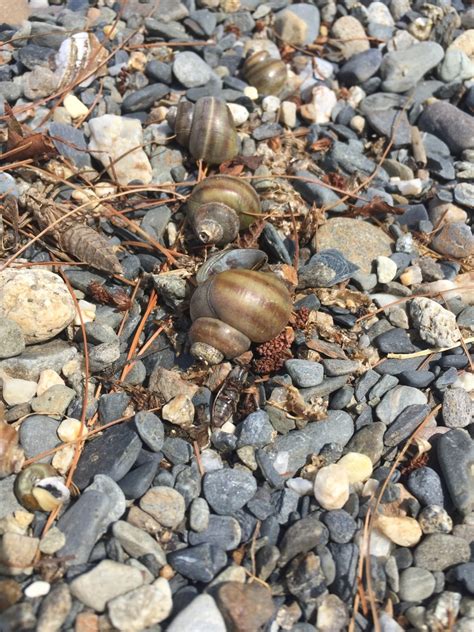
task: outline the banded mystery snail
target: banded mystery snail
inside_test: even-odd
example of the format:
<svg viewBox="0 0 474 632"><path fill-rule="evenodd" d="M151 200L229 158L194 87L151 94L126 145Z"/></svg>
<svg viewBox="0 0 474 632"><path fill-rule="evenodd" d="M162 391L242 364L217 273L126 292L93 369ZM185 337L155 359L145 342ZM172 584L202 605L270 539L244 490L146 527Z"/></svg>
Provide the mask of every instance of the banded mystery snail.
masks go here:
<svg viewBox="0 0 474 632"><path fill-rule="evenodd" d="M278 95L285 85L288 78L287 68L284 62L270 57L269 51L258 51L250 55L246 60L243 67L243 74L246 81L257 89L260 94L265 95Z"/></svg>
<svg viewBox="0 0 474 632"><path fill-rule="evenodd" d="M193 322L189 334L191 345L191 353L196 357L209 363L219 363L224 357L230 359L236 357L248 350L252 342L261 343L270 340L279 334L288 322L292 308L292 304L289 292L282 282L272 273L243 269L231 269L213 275L197 288L192 297L190 309Z"/></svg>
<svg viewBox="0 0 474 632"><path fill-rule="evenodd" d="M203 243L214 243L219 246L229 243L235 239L239 231L246 228L256 220L256 215L262 212L259 198L252 186L242 179L226 175L216 175L205 179L196 185L187 203L187 216L195 233Z"/></svg>
<svg viewBox="0 0 474 632"><path fill-rule="evenodd" d="M50 512L68 500L70 496L69 490L64 483L63 478L59 476L57 471L51 465L43 463L35 463L25 468L17 477L14 484L14 491L18 500L24 507L30 511L39 511Z"/></svg>
<svg viewBox="0 0 474 632"><path fill-rule="evenodd" d="M169 123L174 129L178 143L187 148L195 159L201 159L210 164L219 164L235 157L238 152L238 138L231 112L224 101L215 97L202 97L194 104L187 101L180 101L175 112L170 111L167 118Z"/></svg>

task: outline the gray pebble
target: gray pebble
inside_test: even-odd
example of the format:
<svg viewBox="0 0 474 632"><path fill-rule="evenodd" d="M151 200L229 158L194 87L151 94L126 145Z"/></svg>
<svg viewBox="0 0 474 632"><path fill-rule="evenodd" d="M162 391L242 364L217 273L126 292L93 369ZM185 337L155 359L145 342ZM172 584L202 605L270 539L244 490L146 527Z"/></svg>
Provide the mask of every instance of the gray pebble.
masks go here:
<svg viewBox="0 0 474 632"><path fill-rule="evenodd" d="M189 520L189 524L191 529L196 532L202 532L206 530L209 523L210 513L209 506L205 499L201 498L195 498L190 505Z"/></svg>
<svg viewBox="0 0 474 632"><path fill-rule="evenodd" d="M25 419L20 426L19 435L20 443L24 450L26 458L31 458L41 453L52 449L61 443L57 434L57 430L60 422L45 415L33 415ZM50 463L53 455L50 455L39 459L39 462Z"/></svg>
<svg viewBox="0 0 474 632"><path fill-rule="evenodd" d="M417 389L407 386L397 386L386 394L376 409L376 413L379 420L387 424L391 424L403 410L409 406L417 404L424 405L428 402L425 394Z"/></svg>
<svg viewBox="0 0 474 632"><path fill-rule="evenodd" d="M466 515L474 510L474 474L472 466L474 459L474 442L466 431L459 428L449 430L439 438L437 446L440 467L452 501L457 509L462 513Z"/></svg>
<svg viewBox="0 0 474 632"><path fill-rule="evenodd" d="M211 544L205 543L196 546L178 550L167 554L168 562L172 567L176 571L185 577L194 581L209 583L227 563L227 556L224 550Z"/></svg>
<svg viewBox="0 0 474 632"><path fill-rule="evenodd" d="M290 359L285 362L285 367L291 377L293 382L297 387L306 388L319 385L323 381L324 371L323 366L319 363L310 360Z"/></svg>
<svg viewBox="0 0 474 632"><path fill-rule="evenodd" d="M259 447L263 447L270 443L275 432L266 412L262 410L257 410L246 417L238 427L238 447L248 446Z"/></svg>
<svg viewBox="0 0 474 632"><path fill-rule="evenodd" d="M469 425L472 421L473 408L471 399L467 391L462 388L449 388L444 391L442 411L443 419L446 426L452 428L463 428Z"/></svg>
<svg viewBox="0 0 474 632"><path fill-rule="evenodd" d="M135 414L134 420L137 431L141 439L149 448L155 452L159 452L162 448L164 443L164 429L162 421L152 412L142 411Z"/></svg>
<svg viewBox="0 0 474 632"><path fill-rule="evenodd" d="M256 480L250 473L240 469L223 468L223 469L207 473L204 478L203 491L205 498L213 509L219 514L232 514L236 511L241 508L252 498L256 491L257 487Z"/></svg>
<svg viewBox="0 0 474 632"><path fill-rule="evenodd" d="M423 539L421 543L416 548L414 554L415 565L430 571L443 571L448 568L457 564L468 562L470 558L470 548L468 542L462 538L451 535L443 534L432 534Z"/></svg>
<svg viewBox="0 0 474 632"><path fill-rule="evenodd" d="M413 567L403 571L400 576L400 590L399 595L402 600L410 602L417 602L428 598L433 594L435 587L435 579L431 572L423 568Z"/></svg>
<svg viewBox="0 0 474 632"><path fill-rule="evenodd" d="M193 546L206 543L214 545L227 551L231 551L237 548L241 540L241 529L237 520L230 516L219 516L211 514L208 521L208 525L206 529L201 532L189 532L189 544Z"/></svg>
<svg viewBox="0 0 474 632"><path fill-rule="evenodd" d="M25 340L23 332L17 323L5 317L3 317L0 322L0 358L8 358L19 355L25 350Z"/></svg>
<svg viewBox="0 0 474 632"><path fill-rule="evenodd" d="M191 51L186 51L176 53L173 64L173 72L178 81L187 88L202 86L208 83L212 75L212 70L204 60L197 54Z"/></svg>
<svg viewBox="0 0 474 632"><path fill-rule="evenodd" d="M409 474L407 487L422 505L444 505L444 496L440 478L434 469L428 467L420 467Z"/></svg>

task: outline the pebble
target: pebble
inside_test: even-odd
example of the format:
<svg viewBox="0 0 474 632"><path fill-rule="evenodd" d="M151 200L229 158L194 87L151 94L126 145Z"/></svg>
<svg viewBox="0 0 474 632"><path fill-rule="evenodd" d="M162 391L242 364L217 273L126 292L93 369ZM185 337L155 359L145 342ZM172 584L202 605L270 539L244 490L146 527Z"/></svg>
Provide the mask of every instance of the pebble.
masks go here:
<svg viewBox="0 0 474 632"><path fill-rule="evenodd" d="M380 72L383 80L382 88L385 92L400 93L406 92L414 87L423 77L427 73L439 63L444 58L444 50L440 45L434 42L421 42L403 50L390 52L385 55L380 66Z"/></svg>
<svg viewBox="0 0 474 632"><path fill-rule="evenodd" d="M442 410L443 420L446 426L452 428L463 428L467 426L472 422L473 406L471 399L467 391L462 388L449 388L444 391L443 398L443 403Z"/></svg>
<svg viewBox="0 0 474 632"><path fill-rule="evenodd" d="M457 509L466 516L474 509L474 473L471 465L474 453L474 442L470 437L467 432L459 428L454 428L439 437L437 445L439 464L452 501Z"/></svg>
<svg viewBox="0 0 474 632"><path fill-rule="evenodd" d="M431 572L423 568L412 567L403 571L400 576L400 588L399 595L402 600L410 602L418 602L428 598L433 594L436 584L435 578Z"/></svg>
<svg viewBox="0 0 474 632"><path fill-rule="evenodd" d="M46 392L41 395L34 398L31 402L31 407L34 412L47 414L53 416L62 416L66 411L69 405L76 395L74 390L62 384L52 385Z"/></svg>
<svg viewBox="0 0 474 632"><path fill-rule="evenodd" d="M43 553L47 555L53 555L64 546L65 542L65 537L63 533L56 527L52 527L41 539L39 545L39 550Z"/></svg>
<svg viewBox="0 0 474 632"><path fill-rule="evenodd" d="M372 474L373 468L371 459L367 455L354 452L348 452L338 461L337 465L343 468L347 475L350 484L352 484L366 481Z"/></svg>
<svg viewBox="0 0 474 632"><path fill-rule="evenodd" d="M243 470L235 468L233 469L226 468L219 470L207 473L204 478L203 489L204 497L215 512L219 514L232 514L243 507L255 494L257 487L255 479L251 474Z"/></svg>
<svg viewBox="0 0 474 632"><path fill-rule="evenodd" d="M421 338L429 344L438 347L449 347L455 345L460 336L459 331L456 327L456 318L454 314L435 301L431 299L423 297L416 297L410 303L409 307L411 320L413 325L417 330ZM423 402L411 402L414 403L425 403Z"/></svg>
<svg viewBox="0 0 474 632"><path fill-rule="evenodd" d="M185 510L185 502L183 496L178 492L172 488L161 486L157 486L150 489L140 500L140 506L144 511L152 516L160 524L165 527L171 528L175 528L183 521Z"/></svg>
<svg viewBox="0 0 474 632"><path fill-rule="evenodd" d="M349 497L349 478L346 469L338 464L331 464L320 469L316 475L314 483L314 494L316 499L323 508L329 510L341 509L345 504Z"/></svg>
<svg viewBox="0 0 474 632"><path fill-rule="evenodd" d="M238 427L238 447L240 448L244 446L263 447L269 444L274 436L275 432L271 424L267 413L262 410L258 410L246 417L242 423Z"/></svg>
<svg viewBox="0 0 474 632"><path fill-rule="evenodd" d="M112 532L114 536L120 543L123 548L131 557L138 558L144 555L153 555L160 566L164 566L166 559L165 555L160 545L150 535L138 528L124 521L119 520L115 522L112 528Z"/></svg>
<svg viewBox="0 0 474 632"><path fill-rule="evenodd" d="M435 470L429 467L420 467L409 474L407 486L410 491L422 505L444 505L444 495L440 478Z"/></svg>
<svg viewBox="0 0 474 632"><path fill-rule="evenodd" d="M196 597L184 608L180 611L167 628L167 632L226 632L227 628L222 615L216 604L212 596L208 594L201 594Z"/></svg>
<svg viewBox="0 0 474 632"><path fill-rule="evenodd" d="M20 443L24 450L27 458L31 458L41 453L52 449L60 443L57 433L59 422L48 416L42 415L33 415L26 418L21 425L19 432ZM41 458L39 462L51 462L52 455Z"/></svg>
<svg viewBox="0 0 474 632"><path fill-rule="evenodd" d="M13 406L30 402L35 395L37 388L36 382L32 381L14 378L10 377L6 374L1 375L2 387L2 395L3 399L8 405Z"/></svg>
<svg viewBox="0 0 474 632"><path fill-rule="evenodd" d="M431 244L434 250L442 254L461 259L468 257L474 253L474 237L469 227L465 223L447 223L433 238Z"/></svg>
<svg viewBox="0 0 474 632"><path fill-rule="evenodd" d="M246 631L257 630L266 624L273 616L275 609L271 592L268 588L256 582L245 584L230 581L220 585L216 593L217 604L225 619L228 622L230 629Z"/></svg>
<svg viewBox="0 0 474 632"><path fill-rule="evenodd" d="M8 269L0 272L0 316L14 321L22 330L26 344L32 344L49 340L66 328L73 321L75 314L75 304L66 285L60 276L46 270L36 269Z"/></svg>
<svg viewBox="0 0 474 632"><path fill-rule="evenodd" d="M370 47L368 39L362 24L354 17L345 15L339 18L334 22L331 29L331 33L334 39L342 41L337 42L337 46L346 60L357 54L368 50Z"/></svg>
<svg viewBox="0 0 474 632"><path fill-rule="evenodd" d="M139 587L123 595L111 599L108 603L108 615L112 624L115 628L124 632L138 632L155 625L168 618L172 609L172 597L170 585L167 579L161 577L149 585Z"/></svg>
<svg viewBox="0 0 474 632"><path fill-rule="evenodd" d="M454 195L456 202L471 209L474 208L474 186L467 182L461 182L455 186L454 191Z"/></svg>
<svg viewBox="0 0 474 632"><path fill-rule="evenodd" d="M210 517L210 509L205 499L201 498L195 498L190 505L189 522L190 528L194 531L199 533L204 531L208 528Z"/></svg>
<svg viewBox="0 0 474 632"><path fill-rule="evenodd" d="M0 550L0 571L4 576L31 575L33 571L33 565L34 559L38 550L39 539L16 533L8 532L3 534L2 539L2 546Z"/></svg>
<svg viewBox="0 0 474 632"><path fill-rule="evenodd" d="M109 601L121 595L123 595L141 586L144 582L144 574L137 568L110 560L103 560L91 570L76 577L70 584L70 589L73 596L86 606L97 612L103 612Z"/></svg>
<svg viewBox="0 0 474 632"><path fill-rule="evenodd" d="M319 34L320 20L319 10L315 6L302 3L296 3L276 14L274 27L277 34L282 40L291 45L296 46L303 46L313 43Z"/></svg>
<svg viewBox="0 0 474 632"><path fill-rule="evenodd" d="M187 88L202 86L208 83L212 76L212 70L199 55L191 51L184 51L176 54L174 60L172 68L175 76L180 83Z"/></svg>
<svg viewBox="0 0 474 632"><path fill-rule="evenodd" d="M236 519L230 516L219 516L212 514L208 518L208 524L205 530L198 532L189 534L189 544L196 545L207 543L217 546L222 549L227 551L231 551L237 548L240 543L242 534L240 526Z"/></svg>
<svg viewBox="0 0 474 632"><path fill-rule="evenodd" d="M292 359L285 362L285 367L297 387L306 388L316 386L322 383L324 375L324 367L319 363L306 360Z"/></svg>
<svg viewBox="0 0 474 632"><path fill-rule="evenodd" d="M418 520L424 534L437 533L450 533L453 528L453 522L446 510L442 507L437 505L429 505L424 507L418 516Z"/></svg>
<svg viewBox="0 0 474 632"><path fill-rule="evenodd" d="M140 411L135 414L134 421L138 433L143 442L154 452L158 452L163 448L164 442L164 429L162 421L152 412Z"/></svg>
<svg viewBox="0 0 474 632"><path fill-rule="evenodd" d="M388 257L384 256L378 256L375 261L377 272L377 276L379 283L388 283L394 279L396 275L397 271L397 267L396 262Z"/></svg>
<svg viewBox="0 0 474 632"><path fill-rule="evenodd" d="M0 358L8 358L19 355L25 350L25 337L21 328L15 321L6 317L3 317L0 323Z"/></svg>
<svg viewBox="0 0 474 632"><path fill-rule="evenodd" d="M376 413L379 420L386 424L391 424L406 407L414 405L425 405L427 402L427 396L421 391L411 386L396 386L386 394L376 408Z"/></svg>
<svg viewBox="0 0 474 632"><path fill-rule="evenodd" d="M422 114L417 123L421 130L431 133L438 137L447 144L452 153L456 155L461 153L464 149L474 148L474 120L468 113L464 112L455 106L445 101L437 101L426 106Z"/></svg>
<svg viewBox="0 0 474 632"><path fill-rule="evenodd" d="M379 68L382 61L382 53L377 49L368 49L351 57L340 69L338 75L338 79L344 84L348 86L359 85L374 75Z"/></svg>
<svg viewBox="0 0 474 632"><path fill-rule="evenodd" d="M143 143L143 134L140 122L136 119L122 117L111 114L107 114L89 120L91 139L88 147L92 154L108 171L110 177L117 180L119 184L126 185L132 182L146 184L150 183L152 178L152 168L147 156L141 147ZM113 167L108 165L113 162Z"/></svg>
<svg viewBox="0 0 474 632"><path fill-rule="evenodd" d="M419 524L415 519L405 516L401 517L393 516L385 516L381 515L377 516L376 525L379 530L388 538L397 545L409 547L415 546L420 540L423 535Z"/></svg>
<svg viewBox="0 0 474 632"><path fill-rule="evenodd" d="M339 543L345 543L350 542L357 529L357 524L350 514L343 510L336 510L332 511L329 511L322 516L322 520L329 530L330 539L334 542Z"/></svg>
<svg viewBox="0 0 474 632"><path fill-rule="evenodd" d="M47 595L50 591L52 585L45 581L34 581L26 587L24 593L27 598L36 598L41 597Z"/></svg>
<svg viewBox="0 0 474 632"><path fill-rule="evenodd" d="M122 102L122 111L126 113L133 112L144 111L149 110L152 106L169 92L168 86L159 83L155 83L137 90L127 95ZM130 162L129 165L137 167L138 157L138 152L135 157L135 163ZM130 127L126 130L132 133L136 133L138 132ZM119 123L114 123L118 127ZM123 121L121 125L125 125Z"/></svg>
<svg viewBox="0 0 474 632"><path fill-rule="evenodd" d="M196 546L178 550L167 554L168 562L173 568L177 572L185 577L194 581L209 583L227 563L227 554L220 548L211 544L205 543Z"/></svg>
<svg viewBox="0 0 474 632"><path fill-rule="evenodd" d="M190 398L186 395L178 395L162 407L161 413L164 420L168 421L172 424L181 427L188 427L192 424L194 417L194 406Z"/></svg>
<svg viewBox="0 0 474 632"><path fill-rule="evenodd" d="M422 542L416 547L414 554L414 560L416 566L433 572L442 571L452 566L463 563L468 562L470 557L470 550L469 545L464 539L451 535L436 533L424 538Z"/></svg>
<svg viewBox="0 0 474 632"><path fill-rule="evenodd" d="M249 111L243 106L236 103L227 103L228 107L232 115L234 122L235 126L238 127L247 121L250 115Z"/></svg>

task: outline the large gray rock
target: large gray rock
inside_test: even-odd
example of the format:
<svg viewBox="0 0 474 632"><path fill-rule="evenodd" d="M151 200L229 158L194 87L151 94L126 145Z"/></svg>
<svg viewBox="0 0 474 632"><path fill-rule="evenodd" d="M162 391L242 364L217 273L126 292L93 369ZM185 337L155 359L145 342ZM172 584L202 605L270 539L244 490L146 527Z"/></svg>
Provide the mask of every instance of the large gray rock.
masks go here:
<svg viewBox="0 0 474 632"><path fill-rule="evenodd" d="M467 149L474 148L474 117L445 101L438 101L426 106L418 121L418 125L421 130L435 135L447 144L449 148L454 154L458 154Z"/></svg>

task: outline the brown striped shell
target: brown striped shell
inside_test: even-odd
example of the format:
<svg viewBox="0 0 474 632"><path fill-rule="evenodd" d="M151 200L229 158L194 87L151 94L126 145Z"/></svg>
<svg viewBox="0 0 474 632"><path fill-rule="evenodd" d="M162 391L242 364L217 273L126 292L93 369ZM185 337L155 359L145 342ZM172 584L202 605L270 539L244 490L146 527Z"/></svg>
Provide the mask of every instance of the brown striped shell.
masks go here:
<svg viewBox="0 0 474 632"><path fill-rule="evenodd" d="M229 109L224 101L215 97L201 97L194 105L182 100L178 105L174 124L177 140L181 145L187 147L195 159L201 159L210 164L220 164L235 157L238 152L238 140L233 118Z"/></svg>
<svg viewBox="0 0 474 632"><path fill-rule="evenodd" d="M14 492L18 500L24 507L30 511L42 511L49 512L58 507L69 499L70 495L69 489L65 486L64 481L58 474L58 473L51 465L44 463L33 463L24 469L17 477L14 484Z"/></svg>
<svg viewBox="0 0 474 632"><path fill-rule="evenodd" d="M260 201L254 189L249 183L242 179L226 175L216 175L201 181L194 189L187 203L187 214L194 231L202 242L223 245L229 243L234 240L240 230L244 229L254 222L261 211Z"/></svg>
<svg viewBox="0 0 474 632"><path fill-rule="evenodd" d="M253 342L261 343L270 340L279 334L287 323L291 313L292 305L288 290L276 276L270 273L241 269L234 269L217 274L198 287L191 300L191 317L194 322L193 327L203 319L220 321L228 328L229 326ZM247 350L236 344L241 352L231 355L218 346L221 338L229 338L235 334L230 330L222 335L216 331L209 332L211 339L200 339L199 342L206 342L220 350L228 357L234 357ZM193 331L191 327L191 338L193 342ZM211 324L217 328L217 323Z"/></svg>
<svg viewBox="0 0 474 632"><path fill-rule="evenodd" d="M250 55L246 60L243 67L243 74L246 81L257 89L260 94L265 95L278 95L287 82L288 75L285 63L280 60L271 58L267 51L260 51Z"/></svg>

